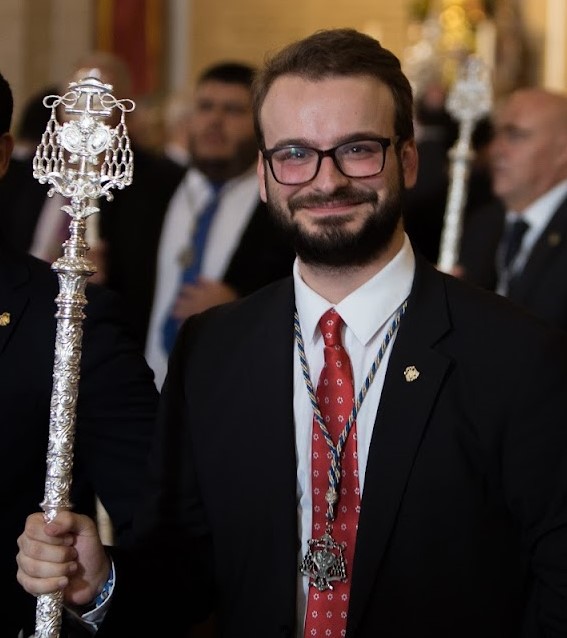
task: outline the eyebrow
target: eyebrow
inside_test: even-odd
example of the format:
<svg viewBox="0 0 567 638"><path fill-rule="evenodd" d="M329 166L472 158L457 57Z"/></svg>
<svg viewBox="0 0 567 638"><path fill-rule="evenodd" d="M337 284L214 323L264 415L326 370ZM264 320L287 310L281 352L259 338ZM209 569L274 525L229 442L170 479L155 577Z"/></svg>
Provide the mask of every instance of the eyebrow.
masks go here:
<svg viewBox="0 0 567 638"><path fill-rule="evenodd" d="M389 138L393 136L381 135L373 131L365 131L352 133L339 138L334 143L326 148L330 148L351 142L359 141L378 138ZM325 149L320 149L313 141L303 138L287 138L277 142L272 148L288 147L293 146L313 148L319 150L327 150Z"/></svg>
<svg viewBox="0 0 567 638"><path fill-rule="evenodd" d="M534 134L534 130L529 128L521 127L513 123L507 123L500 125L496 125L494 128L494 136L506 136L510 138L522 139L526 139L530 137Z"/></svg>

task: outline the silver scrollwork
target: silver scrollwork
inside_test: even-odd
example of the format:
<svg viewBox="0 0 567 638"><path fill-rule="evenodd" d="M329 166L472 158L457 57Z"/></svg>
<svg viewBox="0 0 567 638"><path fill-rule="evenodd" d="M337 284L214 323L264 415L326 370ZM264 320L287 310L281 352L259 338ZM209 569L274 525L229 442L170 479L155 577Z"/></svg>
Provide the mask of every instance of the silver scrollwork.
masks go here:
<svg viewBox="0 0 567 638"><path fill-rule="evenodd" d="M300 568L301 573L310 577L309 585L315 587L320 591L333 590L333 581L345 582L347 577L346 570L346 564L344 556L345 543L337 543L329 533L325 533L321 538L308 540L308 550L301 563Z"/></svg>
<svg viewBox="0 0 567 638"><path fill-rule="evenodd" d="M57 321L47 456L47 467L44 499L41 504L46 521L51 521L59 511L72 508L69 498L70 492L83 330L84 308L87 302L85 294L88 277L97 269L87 257L88 245L85 239L87 217L99 210L91 202L101 197L114 198L110 189L122 189L132 183L133 158L124 115L135 108L133 100L117 100L112 94L112 85L103 83L93 74L79 81L70 83L67 91L63 96L51 95L44 98L44 105L52 111L33 160L33 175L41 184L49 184L48 196L58 193L70 201L60 209L70 216L70 237L63 244L63 255L51 265L59 277L59 293L56 299ZM35 638L58 638L61 627L62 593L39 595L37 602ZM104 122L119 111L119 122L113 127ZM58 110L66 117L63 123L58 122Z"/></svg>
<svg viewBox="0 0 567 638"><path fill-rule="evenodd" d="M492 86L489 68L479 57L470 55L461 66L458 76L447 98L447 110L459 123L459 134L456 144L449 150L450 168L450 181L439 250L438 268L446 272L451 272L458 260L462 233L464 207L471 162L474 156L471 146L472 135L475 125L479 119L490 112L492 105Z"/></svg>

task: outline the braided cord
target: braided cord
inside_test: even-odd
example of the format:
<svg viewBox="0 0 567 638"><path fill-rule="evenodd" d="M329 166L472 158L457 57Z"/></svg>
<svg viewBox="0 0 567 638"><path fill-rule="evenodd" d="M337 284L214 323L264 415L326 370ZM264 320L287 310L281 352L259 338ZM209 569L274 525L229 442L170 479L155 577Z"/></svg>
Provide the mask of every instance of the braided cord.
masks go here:
<svg viewBox="0 0 567 638"><path fill-rule="evenodd" d="M401 319L405 312L407 305L407 298L397 310L378 351L377 355L355 401L347 422L341 433L335 446L333 441L325 425L311 380L297 310L294 315L294 332L299 354L300 362L309 397L313 410L315 418L331 453L331 464L328 472L330 493L339 494L338 488L341 474L341 454L365 397L373 381L387 349L393 337L398 330ZM334 509L337 501L328 500L328 506L326 517L329 523L334 520Z"/></svg>

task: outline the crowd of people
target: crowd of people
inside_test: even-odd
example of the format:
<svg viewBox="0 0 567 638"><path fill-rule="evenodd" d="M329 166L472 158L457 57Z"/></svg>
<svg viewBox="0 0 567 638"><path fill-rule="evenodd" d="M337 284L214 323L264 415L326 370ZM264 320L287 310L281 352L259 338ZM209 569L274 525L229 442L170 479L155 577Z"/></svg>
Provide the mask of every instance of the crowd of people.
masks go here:
<svg viewBox="0 0 567 638"><path fill-rule="evenodd" d="M448 274L436 267L443 201L449 185L444 160L456 132L442 111L435 116L416 100L398 58L375 39L351 28L319 30L276 51L258 68L237 60L221 60L202 71L181 119L188 145L174 160L143 148L136 127L134 183L98 206L96 256L99 278L88 284L73 470L73 507L48 522L40 511L48 434L57 284L48 256L34 253L49 203L45 187L34 180L25 144L15 160L10 83L0 75L0 368L5 370L5 519L0 565L10 601L6 636L24 638L33 634L35 596L62 591L64 635L124 636L189 635L206 620L208 635L307 638L567 637L567 290L562 279L567 257L567 96L539 87L521 87L500 101L477 135L487 159L477 182L471 181L458 265ZM129 96L129 72L118 58L97 52L77 62L72 78L94 73L121 97ZM100 498L116 534L112 544L103 540L93 507ZM433 150L415 126L445 126Z"/></svg>

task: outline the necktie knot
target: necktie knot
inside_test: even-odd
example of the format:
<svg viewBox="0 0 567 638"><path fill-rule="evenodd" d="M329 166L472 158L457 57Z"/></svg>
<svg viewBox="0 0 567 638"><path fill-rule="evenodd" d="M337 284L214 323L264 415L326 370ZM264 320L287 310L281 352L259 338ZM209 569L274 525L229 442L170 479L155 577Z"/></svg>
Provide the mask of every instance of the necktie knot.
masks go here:
<svg viewBox="0 0 567 638"><path fill-rule="evenodd" d="M521 246L522 240L524 235L529 228L529 224L522 218L518 218L518 219L507 225L505 240L504 265L507 266L513 261Z"/></svg>
<svg viewBox="0 0 567 638"><path fill-rule="evenodd" d="M341 331L343 321L341 317L334 308L331 308L322 315L319 321L319 327L326 347L342 346Z"/></svg>

